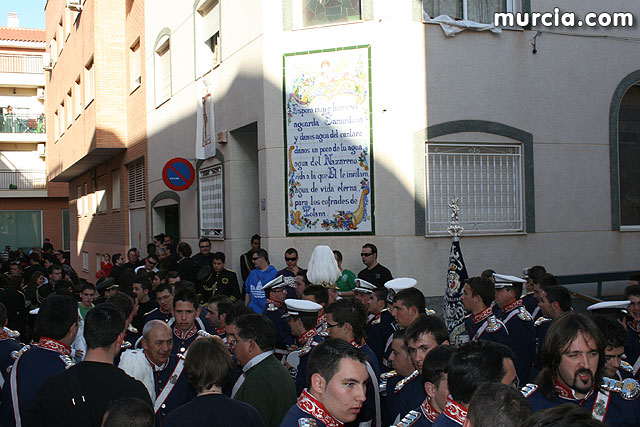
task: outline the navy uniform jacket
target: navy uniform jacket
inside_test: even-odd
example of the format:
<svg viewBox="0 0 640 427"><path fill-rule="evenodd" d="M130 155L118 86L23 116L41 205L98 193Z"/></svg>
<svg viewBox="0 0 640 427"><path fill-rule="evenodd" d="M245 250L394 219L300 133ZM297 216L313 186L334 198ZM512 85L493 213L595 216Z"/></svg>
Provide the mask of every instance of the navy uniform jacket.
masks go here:
<svg viewBox="0 0 640 427"><path fill-rule="evenodd" d="M538 372L542 369L541 356L542 349L547 332L552 323L551 319L543 317L539 317L538 319L534 321L534 327L536 335L536 353L534 361L532 370L530 374L530 382L536 378Z"/></svg>
<svg viewBox="0 0 640 427"><path fill-rule="evenodd" d="M516 356L514 363L519 380L521 384L529 382L532 367L536 352L536 338L533 320L522 304L522 300L518 299L509 304L504 307L501 315L501 319L507 328L509 335L509 346Z"/></svg>
<svg viewBox="0 0 640 427"><path fill-rule="evenodd" d="M376 396L375 394L374 381L376 386L379 384L380 372L378 362L375 355L371 349L366 343L359 347L355 342L351 342L354 346L358 347L367 358L369 364L374 372L372 377L370 373L370 381L367 381L367 386L366 399L358 416L354 424L350 423L348 424L356 426L360 423L375 419L376 409L375 402Z"/></svg>
<svg viewBox="0 0 640 427"><path fill-rule="evenodd" d="M529 313L533 318L534 316L534 312L538 311L538 313L540 312L538 304L538 302L534 296L533 292L529 292L531 293L528 293L522 297L523 304L525 308Z"/></svg>
<svg viewBox="0 0 640 427"><path fill-rule="evenodd" d="M14 377L17 385L17 397L23 426L27 424L27 415L33 399L38 389L45 379L52 375L65 370L65 368L72 365L70 358L70 349L58 341L46 338L41 338L38 344L27 349L14 363L5 385L2 390L2 402L0 406L0 426L13 426L17 423L14 417L11 378Z"/></svg>
<svg viewBox="0 0 640 427"><path fill-rule="evenodd" d="M344 424L333 417L319 401L318 401L305 389L297 399L297 403L291 406L287 412L280 426L281 427L317 426L318 427L332 427L341 426Z"/></svg>
<svg viewBox="0 0 640 427"><path fill-rule="evenodd" d="M155 414L155 418L156 426L163 426L163 420L170 412L193 399L196 394L188 381L186 373L183 369L179 376L173 380L175 384L167 398ZM174 371L180 358L172 354L169 358L166 367L161 370L154 370L154 379L156 398L160 396L164 388L172 379Z"/></svg>
<svg viewBox="0 0 640 427"><path fill-rule="evenodd" d="M447 403L442 413L438 416L433 424L434 427L458 427L463 425L466 419L467 415L467 408L457 402L453 401L450 397L447 399Z"/></svg>
<svg viewBox="0 0 640 427"><path fill-rule="evenodd" d="M162 427L206 426L221 427L233 426L254 427L263 427L264 425L259 413L250 405L246 403L231 399L223 394L209 394L200 396L174 410L163 420Z"/></svg>
<svg viewBox="0 0 640 427"><path fill-rule="evenodd" d="M278 349L286 350L288 346L294 345L295 339L292 334L289 326L287 320L282 318L287 312L282 303L267 298L265 308L263 314L271 320L275 327L276 340L275 343L275 348Z"/></svg>
<svg viewBox="0 0 640 427"><path fill-rule="evenodd" d="M198 338L198 330L205 329L199 326L198 318L196 318L196 323L190 330L185 332L181 330L171 322L170 323L173 333L173 343L172 354L175 355L180 354L184 354L192 343Z"/></svg>
<svg viewBox="0 0 640 427"><path fill-rule="evenodd" d="M0 333L0 391L1 391L5 383L9 381L9 376L7 368L13 364L14 360L11 356L11 352L20 350L23 346L23 345L14 339L9 337L4 331Z"/></svg>
<svg viewBox="0 0 640 427"><path fill-rule="evenodd" d="M628 321L626 325L627 333L629 337L629 343L625 347L625 354L628 362L633 366L638 358L640 357L640 323L633 321Z"/></svg>
<svg viewBox="0 0 640 427"><path fill-rule="evenodd" d="M197 292L202 295L203 302L205 303L214 295L226 295L234 302L241 300L240 285L239 287L237 276L234 271L225 268L219 272L212 271L208 278L203 282L197 285Z"/></svg>
<svg viewBox="0 0 640 427"><path fill-rule="evenodd" d="M477 314L468 316L465 320L465 324L469 337L470 341L486 340L495 342L506 345L508 346L510 342L507 328L500 320L496 318L491 307L489 307Z"/></svg>
<svg viewBox="0 0 640 427"><path fill-rule="evenodd" d="M617 370L615 379L619 380L623 380L629 378L634 378L633 370L633 366L627 362L623 360L621 360L620 366Z"/></svg>
<svg viewBox="0 0 640 427"><path fill-rule="evenodd" d="M594 416L599 411L604 410L602 421L606 425L618 427L631 427L640 425L640 400L638 396L626 399L618 392L613 390L606 392L605 397L609 402L599 402L599 393L593 389L582 399L577 398L572 390L560 384L556 381L554 384L553 396L551 398L544 396L541 390L537 385L529 384L522 389L523 394L527 399L531 405L533 412L552 408L565 403L573 403L590 411ZM634 383L638 388L638 382Z"/></svg>
<svg viewBox="0 0 640 427"><path fill-rule="evenodd" d="M396 420L422 404L426 398L426 394L422 380L417 370L407 377L403 377L398 374L387 379L386 388L386 394L382 399L383 414L382 419L383 425L393 424Z"/></svg>
<svg viewBox="0 0 640 427"><path fill-rule="evenodd" d="M377 358L380 364L380 369L384 369L383 362L385 359L385 352L388 343L390 348L391 337L397 328L397 325L393 317L386 308L369 320L366 326L366 341L373 351Z"/></svg>
<svg viewBox="0 0 640 427"><path fill-rule="evenodd" d="M161 320L167 323L170 321L173 316L171 312L165 313L160 310L160 308L156 308L145 314L144 319L144 324L151 320Z"/></svg>
<svg viewBox="0 0 640 427"><path fill-rule="evenodd" d="M286 288L287 294L286 298L289 299L298 299L295 288L295 281L292 283L287 285ZM295 279L295 274L285 268L277 272L277 273L276 277L280 276L293 278L294 281ZM304 270L303 269L299 267L300 270ZM292 279L287 279L290 280Z"/></svg>
<svg viewBox="0 0 640 427"><path fill-rule="evenodd" d="M425 399L421 405L407 413L395 427L431 427L440 414L430 403L429 399Z"/></svg>
<svg viewBox="0 0 640 427"><path fill-rule="evenodd" d="M299 361L295 378L296 392L299 396L307 386L306 382L307 372L307 366L310 353L315 347L325 340L325 337L318 335L317 330L313 328L300 337L299 336L298 342L304 342L298 353L299 357Z"/></svg>

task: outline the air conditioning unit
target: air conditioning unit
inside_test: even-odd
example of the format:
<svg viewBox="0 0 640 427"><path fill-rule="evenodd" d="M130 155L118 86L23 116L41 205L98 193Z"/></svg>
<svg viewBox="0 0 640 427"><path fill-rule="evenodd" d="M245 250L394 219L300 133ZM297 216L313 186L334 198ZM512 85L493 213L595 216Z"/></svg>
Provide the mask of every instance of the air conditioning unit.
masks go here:
<svg viewBox="0 0 640 427"><path fill-rule="evenodd" d="M44 53L42 54L43 66L43 70L46 71L51 71L53 67L52 65L51 56L49 53Z"/></svg>
<svg viewBox="0 0 640 427"><path fill-rule="evenodd" d="M41 87L38 87L37 90L37 95L38 99L43 100L45 99L45 89Z"/></svg>
<svg viewBox="0 0 640 427"><path fill-rule="evenodd" d="M81 0L67 0L67 8L68 8L73 11L79 12L81 11L83 7L82 5L83 1Z"/></svg>

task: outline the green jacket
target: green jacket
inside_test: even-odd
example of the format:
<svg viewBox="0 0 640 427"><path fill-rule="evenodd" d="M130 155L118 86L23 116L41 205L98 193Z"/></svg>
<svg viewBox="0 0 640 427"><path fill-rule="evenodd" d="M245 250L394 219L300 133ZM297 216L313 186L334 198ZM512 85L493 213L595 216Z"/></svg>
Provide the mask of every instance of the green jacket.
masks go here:
<svg viewBox="0 0 640 427"><path fill-rule="evenodd" d="M294 382L289 372L272 354L265 359L245 372L245 380L239 388L234 398L249 404L255 408L260 414L266 427L279 427L289 408L296 403L297 397Z"/></svg>

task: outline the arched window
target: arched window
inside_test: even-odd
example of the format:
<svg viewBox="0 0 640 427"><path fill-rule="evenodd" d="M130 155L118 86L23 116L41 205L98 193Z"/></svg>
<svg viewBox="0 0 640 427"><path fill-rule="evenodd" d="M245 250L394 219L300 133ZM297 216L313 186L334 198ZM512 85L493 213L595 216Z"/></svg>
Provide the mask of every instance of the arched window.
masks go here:
<svg viewBox="0 0 640 427"><path fill-rule="evenodd" d="M171 57L171 48L170 33L168 29L163 29L157 39L155 44L154 51L155 94L156 106L158 106L170 98L172 94Z"/></svg>
<svg viewBox="0 0 640 427"><path fill-rule="evenodd" d="M618 118L618 162L619 184L620 216L620 228L629 227L640 228L640 166L640 120L640 81L627 90L621 100Z"/></svg>

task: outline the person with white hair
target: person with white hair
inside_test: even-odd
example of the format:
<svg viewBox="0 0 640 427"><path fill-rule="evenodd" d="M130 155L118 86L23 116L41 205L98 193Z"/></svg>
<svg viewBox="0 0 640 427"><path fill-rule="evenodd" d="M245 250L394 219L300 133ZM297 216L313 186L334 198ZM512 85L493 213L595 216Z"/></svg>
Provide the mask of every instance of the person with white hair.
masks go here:
<svg viewBox="0 0 640 427"><path fill-rule="evenodd" d="M308 265L307 278L312 285L320 285L326 288L329 293L329 305L339 298L338 297L337 280L341 277L342 273L339 268L333 252L330 247L321 245L315 247Z"/></svg>

